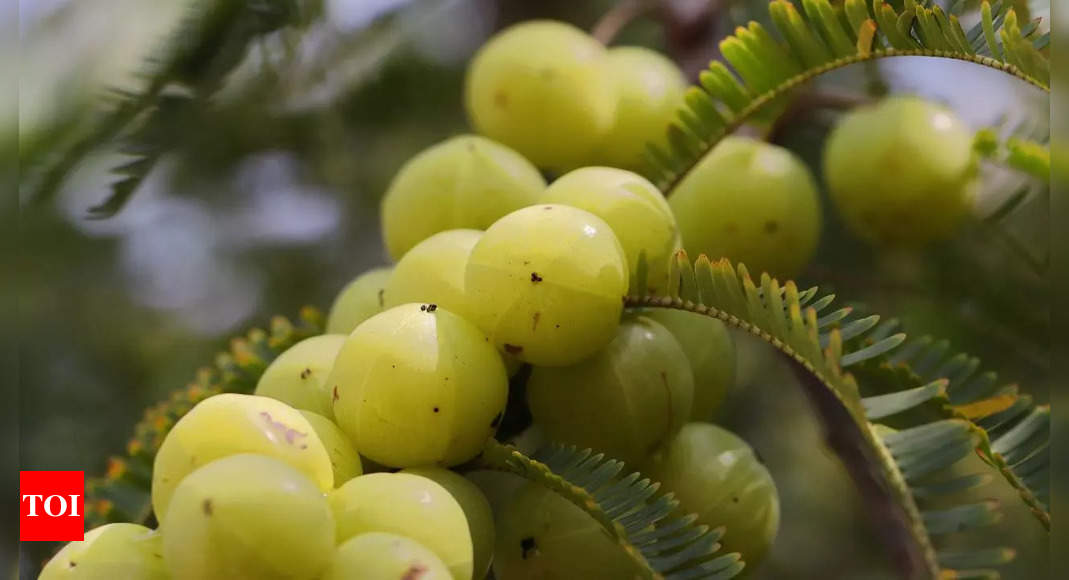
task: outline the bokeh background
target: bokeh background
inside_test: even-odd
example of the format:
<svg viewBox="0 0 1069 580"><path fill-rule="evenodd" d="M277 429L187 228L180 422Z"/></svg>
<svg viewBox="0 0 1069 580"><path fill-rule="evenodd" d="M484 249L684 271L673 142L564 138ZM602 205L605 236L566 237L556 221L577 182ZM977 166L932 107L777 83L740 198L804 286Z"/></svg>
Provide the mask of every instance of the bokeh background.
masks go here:
<svg viewBox="0 0 1069 580"><path fill-rule="evenodd" d="M28 199L22 186L16 278L0 291L19 300L19 318L0 338L19 337L20 469L103 471L107 455L120 452L143 409L186 383L232 336L307 304L325 308L348 279L386 260L379 233L377 203L394 172L414 153L449 136L468 131L460 97L465 63L490 33L518 20L550 16L589 29L615 2L492 0L325 0L307 3L309 17L302 27L269 34L245 53L211 104L165 130L169 149L123 210L109 219L89 219L89 209L104 199L123 156L112 146L94 150L49 199ZM826 198L822 249L801 278L804 287L816 283L886 316L897 316L912 335L932 334L982 358L984 364L1044 402L1050 386L1048 289L1044 278L1048 247L1047 190L1001 167L984 166L985 185L973 222L952 241L912 253L878 251L844 234ZM820 429L792 375L765 347L739 336L740 382L721 421L748 439L764 457L780 488L784 523L770 558L750 577L796 579L876 579L893 577L846 474L822 443ZM52 156L102 110L109 87L137 88L144 63L200 0L20 0L16 10L0 8L0 19L18 22L20 51L0 54L7 71L18 58L18 117L0 119L0 135L17 135L19 166L31 168ZM848 102L888 92L914 92L945 102L975 127L1040 136L1048 132L1049 102L1044 95L1001 73L962 63L921 59L899 59L827 74L805 91ZM682 26L666 27L656 19L639 19L622 32L616 43L653 46L671 55L692 75L714 57L718 40L752 18L768 23L765 0L666 0ZM1006 578L1032 578L1047 567L1047 536L1006 487L998 481L980 491L1004 501L1004 522L975 536L976 543L1012 545L1019 553ZM805 110L777 132L775 141L802 156L818 176L822 140L840 110L834 105ZM22 578L31 578L47 546L23 546ZM1026 200L1005 217L986 219L1022 190ZM1048 2L1020 3L1035 16L1047 17Z"/></svg>

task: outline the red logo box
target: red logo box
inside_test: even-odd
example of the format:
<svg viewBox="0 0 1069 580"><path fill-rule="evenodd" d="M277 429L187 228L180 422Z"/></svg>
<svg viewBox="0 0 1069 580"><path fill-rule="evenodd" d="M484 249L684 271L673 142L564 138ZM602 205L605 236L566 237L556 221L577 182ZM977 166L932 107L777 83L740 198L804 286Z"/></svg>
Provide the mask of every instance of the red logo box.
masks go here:
<svg viewBox="0 0 1069 580"><path fill-rule="evenodd" d="M84 537L84 471L20 471L20 541L82 541Z"/></svg>

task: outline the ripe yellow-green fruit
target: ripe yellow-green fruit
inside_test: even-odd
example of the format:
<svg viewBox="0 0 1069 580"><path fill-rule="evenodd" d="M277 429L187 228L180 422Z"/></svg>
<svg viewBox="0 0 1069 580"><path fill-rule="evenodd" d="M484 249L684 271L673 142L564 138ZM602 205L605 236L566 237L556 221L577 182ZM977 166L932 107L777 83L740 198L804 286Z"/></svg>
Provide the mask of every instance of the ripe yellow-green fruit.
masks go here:
<svg viewBox="0 0 1069 580"><path fill-rule="evenodd" d="M339 543L368 532L385 532L411 538L436 553L458 580L471 579L473 570L473 547L465 513L454 497L441 485L425 477L408 473L377 473L357 477L331 493L328 498L337 525L336 538Z"/></svg>
<svg viewBox="0 0 1069 580"><path fill-rule="evenodd" d="M675 215L686 251L694 259L703 253L713 260L726 257L735 263L744 263L752 274L767 272L782 279L796 276L811 258L817 246L822 222L818 192L812 175L800 159L786 149L749 138L726 137L690 171L676 187L668 201Z"/></svg>
<svg viewBox="0 0 1069 580"><path fill-rule="evenodd" d="M380 464L393 467L448 466L460 464L476 456L495 432L506 404L508 381L501 357L482 331L463 318L435 305L413 303L392 308L365 321L346 339L328 381L334 395L334 414L336 422L354 443L362 455Z"/></svg>
<svg viewBox="0 0 1069 580"><path fill-rule="evenodd" d="M476 308L475 321L498 347L518 359L540 366L561 366L573 364L589 356L607 344L614 337L622 310L622 299L628 288L628 270L624 251L608 224L589 212L565 205L539 205L515 211L494 223L476 244L470 256L466 273L465 288Z"/></svg>
<svg viewBox="0 0 1069 580"><path fill-rule="evenodd" d="M470 254L475 244L482 237L483 231L468 229L456 229L437 233L422 241L407 252L397 264L384 296L387 308L407 303L433 303L470 320L472 309L464 285L465 272Z"/></svg>
<svg viewBox="0 0 1069 580"><path fill-rule="evenodd" d="M466 75L465 100L469 117L478 132L514 148L540 167L562 171L590 163L595 152L612 129L616 115L617 91L607 64L605 48L591 36L570 24L543 20L523 22L507 28L490 39L477 53L470 64Z"/></svg>
<svg viewBox="0 0 1069 580"><path fill-rule="evenodd" d="M389 533L373 532L359 535L347 540L339 546L329 567L319 580L455 580L452 574L436 554L421 544L409 538Z"/></svg>
<svg viewBox="0 0 1069 580"><path fill-rule="evenodd" d="M301 473L284 463L270 457L252 454L237 454L218 459L195 470L177 487L160 530L166 567L174 580L284 580L296 578L316 579L329 563L334 550L334 520L326 498L320 488Z"/></svg>
<svg viewBox="0 0 1069 580"><path fill-rule="evenodd" d="M697 513L699 522L711 526L726 526L727 532L721 540L724 552L740 552L749 568L758 563L771 545L778 531L780 515L778 493L770 474L746 442L726 429L709 423L695 422L686 425L672 441L648 460L643 473L662 484L660 490L676 494L684 513Z"/></svg>
<svg viewBox="0 0 1069 580"><path fill-rule="evenodd" d="M187 475L199 467L220 458L231 455L253 453L277 459L300 471L324 492L334 488L333 469L328 452L309 421L296 409L272 398L245 394L224 393L212 396L200 402L177 422L164 439L154 461L152 477L152 503L156 517L163 524L169 512L167 508L175 489Z"/></svg>
<svg viewBox="0 0 1069 580"><path fill-rule="evenodd" d="M527 384L528 403L533 418L551 440L588 448L634 465L674 436L690 417L693 393L693 374L686 356L679 343L667 329L649 318L628 316L620 325L616 336L610 344L590 358L568 367L535 367Z"/></svg>
<svg viewBox="0 0 1069 580"><path fill-rule="evenodd" d="M312 411L328 418L332 417L332 404L330 391L325 385L325 380L346 337L340 334L326 334L312 337L299 342L282 353L267 367L257 384L254 394L269 397L283 402L297 409Z"/></svg>
<svg viewBox="0 0 1069 580"><path fill-rule="evenodd" d="M675 218L662 193L644 177L626 170L607 167L585 167L567 173L552 183L542 196L542 202L568 205L585 210L603 219L610 227L620 242L628 261L630 275L635 276L640 254L645 253L647 264L648 293L661 294L666 289L669 258L680 248L680 238Z"/></svg>
<svg viewBox="0 0 1069 580"><path fill-rule="evenodd" d="M510 499L498 521L494 560L492 567L496 578L511 580L616 580L635 578L636 570L624 552L591 516L556 493L538 484L528 483Z"/></svg>
<svg viewBox="0 0 1069 580"><path fill-rule="evenodd" d="M972 149L973 133L953 112L942 106L914 97L890 97L870 106L861 107L843 116L826 141L824 157L824 171L832 199L848 228L861 239L886 245L913 246L950 237L969 211L977 186L977 161Z"/></svg>
<svg viewBox="0 0 1069 580"><path fill-rule="evenodd" d="M736 351L734 341L726 326L719 320L711 317L681 310L665 308L652 308L642 311L642 315L662 324L679 342L690 364L694 377L694 395L690 419L696 421L709 421L717 414L735 383L736 363Z"/></svg>
<svg viewBox="0 0 1069 580"><path fill-rule="evenodd" d="M674 62L657 52L643 47L624 47L609 48L606 59L609 72L615 81L619 96L614 124L600 151L605 163L617 167L632 169L640 167L646 143L665 145L668 125L674 121L688 84L682 72Z"/></svg>
<svg viewBox="0 0 1069 580"><path fill-rule="evenodd" d="M339 487L351 479L363 473L363 466L359 455L351 441L334 422L326 417L316 413L302 410L301 414L307 419L320 439L329 455L334 474L334 486Z"/></svg>
<svg viewBox="0 0 1069 580"><path fill-rule="evenodd" d="M161 538L159 534L143 526L130 523L113 523L103 525L86 532L82 541L73 541L67 544L49 560L40 573L38 580L92 580L118 578L129 580L165 580L169 577L163 563Z"/></svg>
<svg viewBox="0 0 1069 580"><path fill-rule="evenodd" d="M466 516L472 541L474 554L474 580L482 580L488 572L494 549L494 518L490 503L478 486L456 472L447 469L430 467L407 468L401 472L422 476L437 483L446 489L458 503Z"/></svg>
<svg viewBox="0 0 1069 580"><path fill-rule="evenodd" d="M538 170L516 151L483 137L462 134L430 147L409 160L394 177L381 203L381 216L384 241L389 254L396 260L418 243L440 231L465 228L482 230L507 213L535 203L546 184Z"/></svg>
<svg viewBox="0 0 1069 580"><path fill-rule="evenodd" d="M382 267L369 270L360 275L343 288L333 303L328 316L326 326L326 333L347 335L360 323L383 310L383 291L392 273L393 267Z"/></svg>

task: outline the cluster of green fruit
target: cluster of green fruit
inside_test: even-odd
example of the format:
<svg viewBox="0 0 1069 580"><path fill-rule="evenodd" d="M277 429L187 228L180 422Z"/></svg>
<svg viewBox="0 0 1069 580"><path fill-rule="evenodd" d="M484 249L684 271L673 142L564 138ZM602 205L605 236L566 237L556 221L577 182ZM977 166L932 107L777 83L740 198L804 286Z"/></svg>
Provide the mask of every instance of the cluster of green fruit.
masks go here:
<svg viewBox="0 0 1069 580"><path fill-rule="evenodd" d="M467 101L478 136L456 136L417 155L400 170L382 201L383 235L396 266L367 271L342 290L331 310L325 335L305 340L280 355L264 372L253 395L221 394L202 401L175 425L159 448L152 476L152 503L159 529L116 523L93 530L51 559L40 578L254 578L481 579L492 565L496 578L621 578L632 565L584 511L538 486L510 490L500 479L451 471L477 458L503 419L512 374L529 364L526 393L535 431L554 441L605 452L659 481L705 524L728 526L723 546L753 563L763 556L779 528L778 496L770 475L744 440L711 423L734 381L734 343L721 322L682 311L623 312L622 298L643 263L651 295L666 291L670 259L678 251L734 258L760 270L792 275L802 268L816 247L821 219L815 181L803 164L785 149L743 138L726 138L683 178L667 201L655 185L629 170L640 154L632 145L659 139L685 88L676 66L647 49L606 49L582 32L562 23L532 22L506 29L479 51L468 71ZM914 238L950 226L966 204L971 156L957 154L968 138L955 119L921 101L900 98L850 115L829 140L826 172L833 196L848 220L874 239ZM939 134L945 146L931 156L906 147L918 122ZM864 174L885 174L892 163L901 171L879 183L865 183ZM538 168L566 172L548 186ZM907 216L938 201L939 215Z"/></svg>

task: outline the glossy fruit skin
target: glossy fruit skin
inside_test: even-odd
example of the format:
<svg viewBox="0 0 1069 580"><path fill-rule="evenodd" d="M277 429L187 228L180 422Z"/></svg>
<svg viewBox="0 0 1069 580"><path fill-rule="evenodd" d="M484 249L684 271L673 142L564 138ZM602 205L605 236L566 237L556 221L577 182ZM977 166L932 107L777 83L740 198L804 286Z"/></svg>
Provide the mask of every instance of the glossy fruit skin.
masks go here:
<svg viewBox="0 0 1069 580"><path fill-rule="evenodd" d="M782 280L799 274L815 252L822 225L820 201L814 180L806 165L787 149L748 138L731 136L724 139L685 176L668 199L680 229L684 247L692 259L704 254L714 260L724 257L747 266L753 276L766 271Z"/></svg>
<svg viewBox="0 0 1069 580"><path fill-rule="evenodd" d="M364 580L454 580L447 567L433 552L412 539L390 533L372 532L356 536L341 544L337 549L331 564L320 580L350 580L358 578Z"/></svg>
<svg viewBox="0 0 1069 580"><path fill-rule="evenodd" d="M675 120L685 92L689 85L683 73L675 63L658 52L643 47L621 46L608 49L606 61L608 69L615 82L619 96L613 128L604 142L599 153L605 164L626 169L636 169L641 166L646 144L667 145L667 127Z"/></svg>
<svg viewBox="0 0 1069 580"><path fill-rule="evenodd" d="M545 204L519 210L504 217L489 228L471 252L464 284L473 304L477 304L476 322L498 347L516 358L535 365L558 366L573 364L591 355L609 342L615 334L628 284L627 262L624 252L611 228L601 219L591 213L565 205Z"/></svg>
<svg viewBox="0 0 1069 580"><path fill-rule="evenodd" d="M185 478L175 491L162 527L164 560L173 580L261 580L298 578L312 580L327 566L334 551L334 521L326 499L319 487L292 467L273 458L250 454L238 454L216 460L198 469Z"/></svg>
<svg viewBox="0 0 1069 580"><path fill-rule="evenodd" d="M469 118L478 132L514 148L540 167L562 171L589 164L595 152L612 129L616 115L617 91L606 62L606 51L602 45L580 29L562 22L533 20L513 25L494 36L480 49L469 65L465 81L465 101Z"/></svg>
<svg viewBox="0 0 1069 580"><path fill-rule="evenodd" d="M408 468L400 472L417 475L430 479L443 487L451 494L461 507L466 517L473 546L473 580L481 580L487 576L493 554L495 533L494 526L494 518L489 501L480 489L473 483L458 473L447 469L430 467Z"/></svg>
<svg viewBox="0 0 1069 580"><path fill-rule="evenodd" d="M351 479L363 474L363 466L359 455L351 441L332 420L313 412L302 410L300 412L310 424L324 446L329 456L334 475L334 488L339 487Z"/></svg>
<svg viewBox="0 0 1069 580"><path fill-rule="evenodd" d="M366 319L383 310L383 292L392 273L393 267L382 267L369 270L360 275L343 288L335 300L331 308L327 319L326 334L348 334Z"/></svg>
<svg viewBox="0 0 1069 580"><path fill-rule="evenodd" d="M411 538L431 550L444 562L456 579L462 580L473 577L473 547L465 513L457 501L444 487L428 478L408 473L376 473L355 478L330 494L328 500L337 522L336 539L339 544L352 537L369 532L386 532Z"/></svg>
<svg viewBox="0 0 1069 580"><path fill-rule="evenodd" d="M361 454L380 464L393 467L450 466L465 462L479 453L495 432L507 400L508 381L502 359L483 332L467 321L443 308L413 303L392 308L365 321L346 339L328 381L334 393L334 414L337 423L354 443Z"/></svg>
<svg viewBox="0 0 1069 580"><path fill-rule="evenodd" d="M346 337L339 334L326 334L312 337L299 342L279 355L265 370L257 384L254 394L279 400L297 409L310 411L330 418L332 414L331 393L325 385L325 380Z"/></svg>
<svg viewBox="0 0 1069 580"><path fill-rule="evenodd" d="M465 272L471 251L483 234L481 230L457 229L437 233L422 241L407 252L397 264L384 296L387 309L406 303L434 303L469 320L473 319L472 312L474 308L470 303L464 284Z"/></svg>
<svg viewBox="0 0 1069 580"><path fill-rule="evenodd" d="M589 212L604 220L610 227L620 242L628 262L629 276L635 276L640 254L645 251L647 266L648 294L663 294L666 288L669 258L682 246L675 218L665 198L655 186L643 177L630 171L607 167L584 167L565 174L552 183L542 196L542 203L569 205Z"/></svg>
<svg viewBox="0 0 1069 580"><path fill-rule="evenodd" d="M622 549L614 543L595 520L579 508L555 493L538 484L528 482L513 498L499 516L493 570L496 578L504 580L615 580L633 578L636 571Z"/></svg>
<svg viewBox="0 0 1069 580"><path fill-rule="evenodd" d="M977 161L972 149L973 133L950 109L915 97L889 97L871 106L860 107L843 116L825 142L824 171L831 196L846 226L861 239L882 245L917 246L952 236L963 218L968 214L977 189Z"/></svg>
<svg viewBox="0 0 1069 580"><path fill-rule="evenodd" d="M729 431L711 423L693 422L686 425L669 445L647 461L643 473L662 484L661 489L675 494L684 510L698 514L698 522L711 526L726 526L726 533L721 540L723 553L739 552L750 568L759 563L773 542L778 531L780 514L778 492L769 472L756 457L752 448L743 440Z"/></svg>
<svg viewBox="0 0 1069 580"><path fill-rule="evenodd" d="M130 523L114 523L103 525L86 532L83 541L70 542L51 558L41 571L38 580L94 580L108 578L119 578L131 580L168 580L168 575L162 559L162 546L159 534L143 526Z"/></svg>
<svg viewBox="0 0 1069 580"><path fill-rule="evenodd" d="M734 340L727 328L722 322L712 317L686 311L666 308L649 308L641 314L663 325L679 342L690 364L694 378L694 394L690 420L695 421L708 421L721 412L724 403L736 382L736 350Z"/></svg>
<svg viewBox="0 0 1069 580"><path fill-rule="evenodd" d="M517 152L487 138L471 135L463 135L448 139L421 152L407 162L395 176L381 202L381 215L383 234L387 250L393 259L399 259L414 246L437 232L455 229L484 229L506 213L535 203L546 183L537 169Z"/></svg>
<svg viewBox="0 0 1069 580"><path fill-rule="evenodd" d="M535 367L527 384L528 403L535 422L542 427L550 440L593 449L633 466L674 436L690 417L693 393L693 374L683 349L671 333L657 322L645 317L627 317L620 325L616 336L608 346L590 358L570 367Z"/></svg>
<svg viewBox="0 0 1069 580"><path fill-rule="evenodd" d="M157 519L163 524L171 496L184 477L199 467L220 458L235 454L254 453L278 459L301 472L325 492L333 488L333 470L328 452L308 420L297 410L283 403L267 397L228 393L211 396L199 403L175 424L164 440L154 460L152 490L152 504Z"/></svg>

